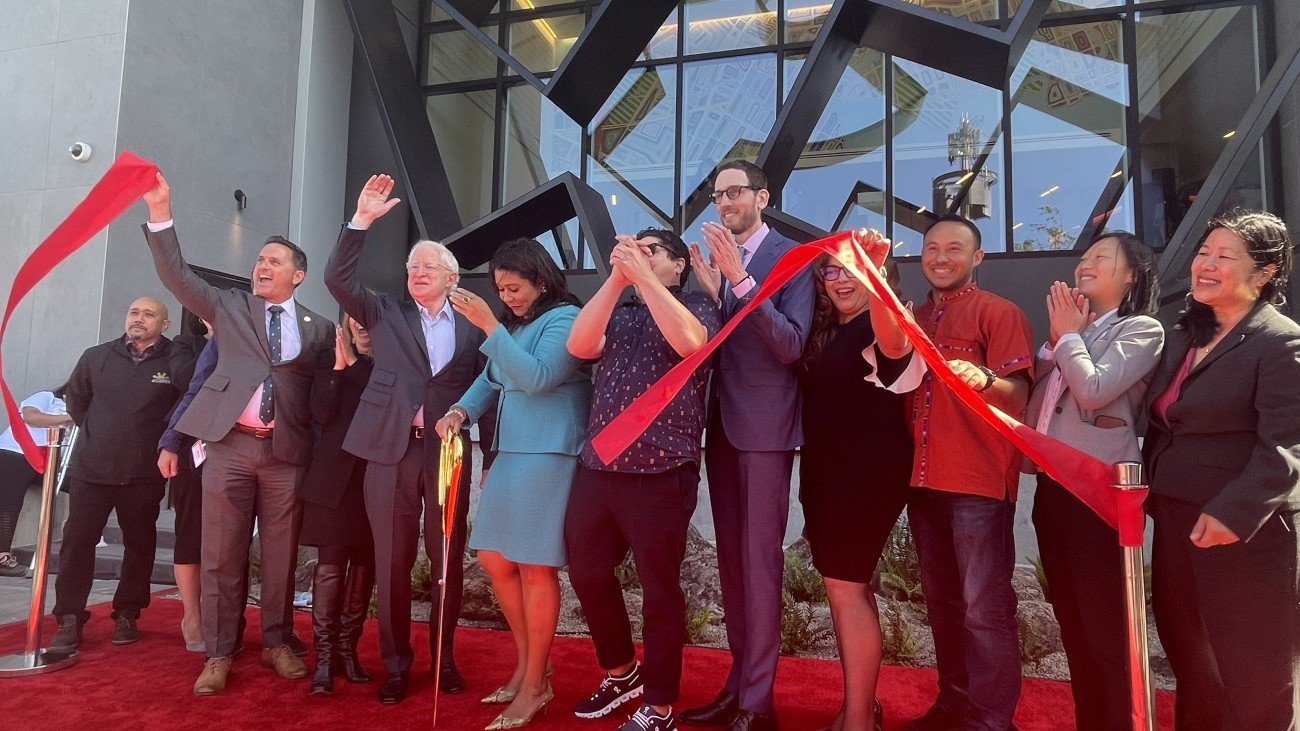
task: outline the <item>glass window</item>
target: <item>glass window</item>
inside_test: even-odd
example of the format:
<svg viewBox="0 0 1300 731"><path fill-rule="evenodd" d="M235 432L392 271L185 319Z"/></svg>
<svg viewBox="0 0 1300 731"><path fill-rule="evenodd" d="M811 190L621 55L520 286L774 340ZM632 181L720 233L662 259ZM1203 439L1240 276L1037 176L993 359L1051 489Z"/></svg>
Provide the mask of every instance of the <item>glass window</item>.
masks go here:
<svg viewBox="0 0 1300 731"><path fill-rule="evenodd" d="M885 230L884 105L884 59L881 53L868 49L859 49L853 55L826 107L821 111L819 121L780 197L782 210L818 227L830 231L861 227ZM786 79L799 74L803 59L789 59L786 63Z"/></svg>
<svg viewBox="0 0 1300 731"><path fill-rule="evenodd" d="M618 233L630 235L649 227L675 229L668 218L663 215L663 211L646 199L642 192L631 186L607 169L592 166L589 184L600 193L604 199L615 229Z"/></svg>
<svg viewBox="0 0 1300 731"><path fill-rule="evenodd" d="M1122 6L1125 0L1053 0L1048 9L1049 15L1053 13L1104 8ZM1008 0L1008 12L1013 15L1022 4L1021 0Z"/></svg>
<svg viewBox="0 0 1300 731"><path fill-rule="evenodd" d="M919 255L922 233L928 226L927 214L943 214L951 210L972 219L982 233L984 250L991 253L1005 250L1005 212L1001 169L1001 93L957 76L896 58L894 68L893 132L894 160L892 191L896 225L893 237L898 255Z"/></svg>
<svg viewBox="0 0 1300 731"><path fill-rule="evenodd" d="M998 19L999 0L909 0L909 3L961 19L976 22Z"/></svg>
<svg viewBox="0 0 1300 731"><path fill-rule="evenodd" d="M691 54L774 45L777 41L776 29L777 21L776 13L767 7L776 5L755 0L685 0L683 6L688 30L685 41L685 53Z"/></svg>
<svg viewBox="0 0 1300 731"><path fill-rule="evenodd" d="M705 182L716 165L724 160L740 158L754 160L775 121L776 97L776 58L771 53L730 59L686 63L683 72L683 108L681 130L681 201L685 200L700 185Z"/></svg>
<svg viewBox="0 0 1300 731"><path fill-rule="evenodd" d="M456 30L428 35L424 83L427 85L496 78L497 57L468 32L463 30ZM496 41L498 31L495 25L480 29L490 38Z"/></svg>
<svg viewBox="0 0 1300 731"><path fill-rule="evenodd" d="M530 10L534 9L560 5L573 5L578 0L511 0L510 4L511 10Z"/></svg>
<svg viewBox="0 0 1300 731"><path fill-rule="evenodd" d="M1152 15L1138 14L1136 31L1137 99L1140 116L1141 172L1144 236L1153 246L1163 245L1173 233L1232 134L1256 92L1258 54L1254 8L1244 7ZM1259 204L1262 175L1254 162L1249 186L1233 192L1242 204Z"/></svg>
<svg viewBox="0 0 1300 731"><path fill-rule="evenodd" d="M507 93L505 135L503 192L504 202L513 200L531 191L564 172L578 174L581 157L581 128L530 85L511 87Z"/></svg>
<svg viewBox="0 0 1300 731"><path fill-rule="evenodd" d="M584 29L585 20L581 12L513 22L509 27L509 39L508 52L534 74L554 71L568 53ZM514 73L507 67L508 73Z"/></svg>
<svg viewBox="0 0 1300 731"><path fill-rule="evenodd" d="M1127 70L1121 53L1118 21L1040 28L1012 77L1013 101L1011 130L1014 179L1012 249L1018 251L1071 249L1085 232L1105 228L1134 229L1132 201L1128 193L1127 140L1125 126L1128 97Z"/></svg>
<svg viewBox="0 0 1300 731"><path fill-rule="evenodd" d="M452 189L459 215L466 225L492 212L492 180L495 119L495 94L492 90L481 91L429 96L427 102L427 112L447 174L452 183Z"/></svg>
<svg viewBox="0 0 1300 731"><path fill-rule="evenodd" d="M655 59L672 58L677 56L677 48L679 21L679 11L674 9L649 43L643 55L644 60Z"/></svg>
<svg viewBox="0 0 1300 731"><path fill-rule="evenodd" d="M832 6L824 0L787 0L785 4L786 12L785 41L793 43L810 42L814 40L822 27Z"/></svg>
<svg viewBox="0 0 1300 731"><path fill-rule="evenodd" d="M636 190L647 206L671 212L674 202L674 161L676 153L677 74L673 67L651 67L631 70L619 84L595 118L591 129L589 182L607 197L620 194L620 202L633 198L618 187L610 187L611 181Z"/></svg>

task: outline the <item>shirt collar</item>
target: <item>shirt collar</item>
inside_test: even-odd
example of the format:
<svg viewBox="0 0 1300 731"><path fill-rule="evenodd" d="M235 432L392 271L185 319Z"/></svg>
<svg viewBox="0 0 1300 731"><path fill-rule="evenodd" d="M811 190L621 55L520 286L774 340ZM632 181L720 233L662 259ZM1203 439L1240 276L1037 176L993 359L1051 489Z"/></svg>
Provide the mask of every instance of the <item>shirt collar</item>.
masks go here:
<svg viewBox="0 0 1300 731"><path fill-rule="evenodd" d="M1097 331L1104 326L1117 315L1118 308L1113 308L1113 309L1102 314L1097 317L1092 324L1093 331Z"/></svg>
<svg viewBox="0 0 1300 731"><path fill-rule="evenodd" d="M449 321L454 321L454 311L450 304L450 299L444 299L444 305L435 314L422 305L417 302L416 304L422 318L428 320L432 323L437 322L440 318L444 318Z"/></svg>
<svg viewBox="0 0 1300 731"><path fill-rule="evenodd" d="M145 357L152 353L157 347L160 342L162 342L161 338L149 346L142 350L140 350L135 342L125 333L122 338L128 352L133 358L140 359Z"/></svg>
<svg viewBox="0 0 1300 731"><path fill-rule="evenodd" d="M743 242L739 242L740 245L752 256L770 231L769 227L766 223L762 223L758 229L747 239Z"/></svg>
<svg viewBox="0 0 1300 731"><path fill-rule="evenodd" d="M270 306L277 304L283 309L285 315L296 320L296 304L294 299L292 297L281 303L274 303L264 300L264 308L269 311Z"/></svg>
<svg viewBox="0 0 1300 731"><path fill-rule="evenodd" d="M931 298L935 305L946 304L964 296L971 292L976 291L978 287L977 283L973 281L954 292L942 293L936 301L933 297L933 289L931 292Z"/></svg>

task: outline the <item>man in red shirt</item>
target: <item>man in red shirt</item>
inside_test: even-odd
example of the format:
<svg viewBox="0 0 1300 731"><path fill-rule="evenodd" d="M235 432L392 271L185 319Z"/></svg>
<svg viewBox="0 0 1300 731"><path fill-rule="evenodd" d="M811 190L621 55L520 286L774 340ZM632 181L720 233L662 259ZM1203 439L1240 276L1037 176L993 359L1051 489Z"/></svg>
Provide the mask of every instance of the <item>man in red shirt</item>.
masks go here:
<svg viewBox="0 0 1300 731"><path fill-rule="evenodd" d="M939 676L939 696L926 714L906 725L907 731L944 731L951 729L1005 731L1011 727L1021 683L1015 595L1011 583L1015 555L1013 533L1018 459L1016 450L929 374L911 397L915 451L908 514L919 557L921 576L934 638ZM926 233L922 250L922 270L931 290L915 317L957 374L992 405L1017 418L1022 415L1031 386L1033 337L1027 318L1015 304L978 288L972 274L983 258L980 233L971 222L957 215L940 218Z"/></svg>

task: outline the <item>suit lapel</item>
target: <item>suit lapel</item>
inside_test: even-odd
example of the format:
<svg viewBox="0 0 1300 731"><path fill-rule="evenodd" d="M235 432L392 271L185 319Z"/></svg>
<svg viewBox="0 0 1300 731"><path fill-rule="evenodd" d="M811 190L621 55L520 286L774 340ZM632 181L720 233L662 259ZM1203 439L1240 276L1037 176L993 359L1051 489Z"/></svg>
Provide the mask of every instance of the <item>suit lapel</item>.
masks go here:
<svg viewBox="0 0 1300 731"><path fill-rule="evenodd" d="M318 316L313 312L295 300L295 309L299 333L300 345L299 357L307 353L317 344L317 333L319 329L317 321Z"/></svg>
<svg viewBox="0 0 1300 731"><path fill-rule="evenodd" d="M413 301L408 300L401 303L400 307L407 325L412 332L415 341L418 345L420 354L427 372L430 367L428 347L424 334L421 317L418 305Z"/></svg>
<svg viewBox="0 0 1300 731"><path fill-rule="evenodd" d="M1269 318L1270 314L1263 306L1257 306L1251 313L1233 328L1204 358L1189 374L1189 378L1203 371L1210 365L1225 354L1242 343L1250 332L1254 330Z"/></svg>
<svg viewBox="0 0 1300 731"><path fill-rule="evenodd" d="M256 334L264 354L270 360L270 347L267 333L266 318L266 307L265 300L259 297L250 295L247 299L250 317Z"/></svg>

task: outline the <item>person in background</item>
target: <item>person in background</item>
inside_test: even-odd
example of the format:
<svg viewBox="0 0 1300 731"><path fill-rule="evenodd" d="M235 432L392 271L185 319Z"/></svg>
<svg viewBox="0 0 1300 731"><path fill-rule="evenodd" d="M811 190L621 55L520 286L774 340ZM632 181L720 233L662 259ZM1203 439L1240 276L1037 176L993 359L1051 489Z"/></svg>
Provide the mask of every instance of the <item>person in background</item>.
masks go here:
<svg viewBox="0 0 1300 731"><path fill-rule="evenodd" d="M1035 386L1027 410L1026 423L1107 463L1140 460L1136 430L1145 394L1163 346L1164 330L1155 317L1160 293L1151 250L1131 233L1107 231L1096 238L1075 268L1075 287L1057 281L1050 286L1046 301L1050 328L1047 343L1039 349L1035 365ZM1128 659L1122 556L1117 531L1045 473L1038 472L1032 512L1042 566L1069 665L1076 727L1080 731L1099 731L1129 727L1131 719Z"/></svg>
<svg viewBox="0 0 1300 731"><path fill-rule="evenodd" d="M1295 729L1300 711L1300 569L1300 326L1276 309L1284 300L1293 260L1292 239L1281 219L1266 212L1236 210L1210 220L1190 266L1190 291L1185 309L1171 332L1148 393L1149 417L1143 449L1151 492L1146 505L1155 525L1153 548L1153 607L1157 629L1176 679L1175 725L1181 731Z"/></svg>
<svg viewBox="0 0 1300 731"><path fill-rule="evenodd" d="M312 610L316 664L309 688L309 695L332 695L334 675L343 673L350 683L369 683L371 678L361 665L356 648L364 627L374 584L374 543L365 504L364 485L367 462L347 452L342 445L374 367L369 335L363 326L345 313L337 332L334 369L315 386L312 401L313 418L321 427L321 436L299 491L305 506L299 544L318 547L318 560L313 575Z"/></svg>
<svg viewBox="0 0 1300 731"><path fill-rule="evenodd" d="M907 501L912 461L912 435L905 416L906 394L917 387L925 370L920 358L911 352L896 360L884 356L878 341L900 345L906 339L864 286L828 254L814 260L812 274L818 299L798 375L803 398L802 421L805 438L800 460L800 497L813 564L824 579L843 675L844 698L828 731L880 731L884 710L875 695L882 653L882 637L872 578L884 547ZM873 231L864 246L883 263L890 249L889 241ZM869 467L862 470L846 469L849 458ZM897 281L896 267L888 269L894 287Z"/></svg>
<svg viewBox="0 0 1300 731"><path fill-rule="evenodd" d="M494 404L498 404L497 455L484 487L470 544L489 575L516 644L518 661L509 681L484 701L509 703L487 730L524 727L554 697L546 672L558 618L560 596L558 569L567 563L563 532L565 512L590 407L590 374L565 346L580 303L567 289L565 278L541 244L528 238L502 243L489 263L489 274L505 307L498 319L485 299L459 288L451 296L452 306L487 336L480 348L488 364L470 388L435 425L440 437L466 427Z"/></svg>
<svg viewBox="0 0 1300 731"><path fill-rule="evenodd" d="M14 436L12 424L0 436L0 576L17 577L25 575L27 567L19 564L12 552L12 542L26 494L31 486L41 477L29 464ZM19 406L22 419L34 443L41 449L47 442L46 429L53 427L70 427L73 423L63 399L67 387L65 383L51 391L40 391L28 397Z"/></svg>

